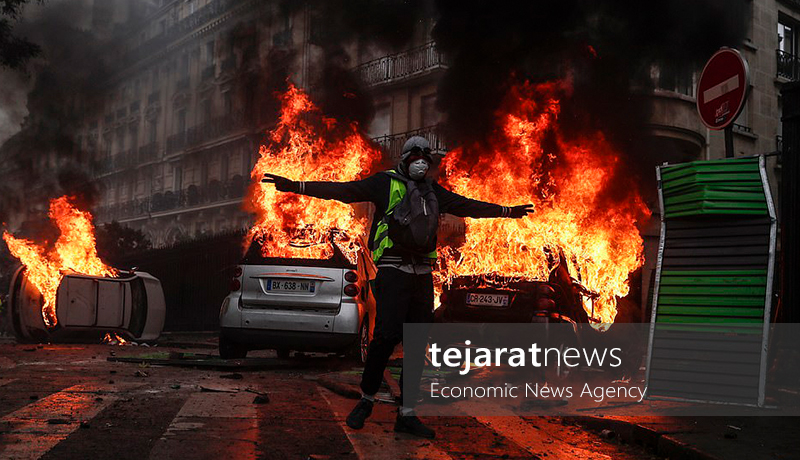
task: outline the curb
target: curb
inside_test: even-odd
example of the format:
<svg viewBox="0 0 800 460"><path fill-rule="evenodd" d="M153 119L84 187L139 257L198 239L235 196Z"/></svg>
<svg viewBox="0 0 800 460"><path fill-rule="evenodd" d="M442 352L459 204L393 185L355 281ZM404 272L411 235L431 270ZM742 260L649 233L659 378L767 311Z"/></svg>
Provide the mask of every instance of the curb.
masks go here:
<svg viewBox="0 0 800 460"><path fill-rule="evenodd" d="M640 445L650 449L658 455L667 457L671 460L722 460L716 456L685 443L671 436L628 421L591 416L576 416L570 418L594 431L610 430L616 433L621 439L630 444Z"/></svg>

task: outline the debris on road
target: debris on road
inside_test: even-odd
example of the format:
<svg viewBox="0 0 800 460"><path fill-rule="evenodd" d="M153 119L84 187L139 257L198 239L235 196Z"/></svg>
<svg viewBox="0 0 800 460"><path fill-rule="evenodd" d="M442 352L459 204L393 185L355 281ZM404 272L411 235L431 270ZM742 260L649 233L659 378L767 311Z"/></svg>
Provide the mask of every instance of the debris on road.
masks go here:
<svg viewBox="0 0 800 460"><path fill-rule="evenodd" d="M199 386L201 392L209 392L232 393L238 393L240 389L236 388L235 389L229 388L220 388L216 387L204 386Z"/></svg>

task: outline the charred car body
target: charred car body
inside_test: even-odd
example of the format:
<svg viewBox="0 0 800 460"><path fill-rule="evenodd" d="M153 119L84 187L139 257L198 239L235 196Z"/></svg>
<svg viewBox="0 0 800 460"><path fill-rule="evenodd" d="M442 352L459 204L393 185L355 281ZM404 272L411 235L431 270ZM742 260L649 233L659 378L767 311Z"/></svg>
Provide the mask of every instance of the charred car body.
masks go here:
<svg viewBox="0 0 800 460"><path fill-rule="evenodd" d="M18 340L24 342L64 342L99 341L106 333L115 333L129 340L148 342L157 340L163 328L166 310L164 297L160 281L145 272L121 271L117 278L91 276L75 273L66 273L58 286L55 311L57 322L53 327L47 327L42 316L43 296L26 277L26 268L20 267L13 276L9 292L10 313L15 334Z"/></svg>
<svg viewBox="0 0 800 460"><path fill-rule="evenodd" d="M235 267L230 294L223 301L220 312L220 335L219 346L220 356L224 358L244 358L249 350L264 349L275 349L280 357L288 357L291 351L327 352L346 353L364 360L375 317L375 302L368 279L374 278L375 268L367 250L360 249L357 264L352 264L333 244L334 254L330 259L297 259L264 257L261 253L261 246L254 240L239 266Z"/></svg>
<svg viewBox="0 0 800 460"><path fill-rule="evenodd" d="M457 277L443 287L440 306L436 312L437 321L443 322L522 323L528 322L584 324L589 324L589 317L583 307L583 296L587 294L577 282L571 278L562 257L552 271L547 281L539 281L504 279L495 279L479 276L467 276Z"/></svg>

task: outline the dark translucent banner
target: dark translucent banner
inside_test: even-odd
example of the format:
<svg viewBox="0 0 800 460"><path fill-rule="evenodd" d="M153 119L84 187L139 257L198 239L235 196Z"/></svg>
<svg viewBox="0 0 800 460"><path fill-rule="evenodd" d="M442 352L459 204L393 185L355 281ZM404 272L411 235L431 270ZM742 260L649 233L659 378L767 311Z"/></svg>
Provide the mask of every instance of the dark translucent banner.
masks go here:
<svg viewBox="0 0 800 460"><path fill-rule="evenodd" d="M404 326L404 350L402 387L405 401L416 401L419 415L470 415L474 416L515 415L800 415L800 324L770 325L765 331L764 324L613 324L600 327L570 323L502 324L408 324Z"/></svg>

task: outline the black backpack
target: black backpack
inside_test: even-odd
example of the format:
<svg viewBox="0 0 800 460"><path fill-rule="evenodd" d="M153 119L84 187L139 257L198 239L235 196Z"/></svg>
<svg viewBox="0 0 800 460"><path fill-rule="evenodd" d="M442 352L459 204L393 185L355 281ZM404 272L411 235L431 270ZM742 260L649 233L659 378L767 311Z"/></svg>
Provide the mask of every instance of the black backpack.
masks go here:
<svg viewBox="0 0 800 460"><path fill-rule="evenodd" d="M388 235L395 246L419 254L424 255L436 250L436 238L439 220L439 203L430 180L420 181L414 181L393 171L387 171L386 174L393 178L404 182L406 186L406 192L401 201L393 209L388 210L384 220L388 226Z"/></svg>

